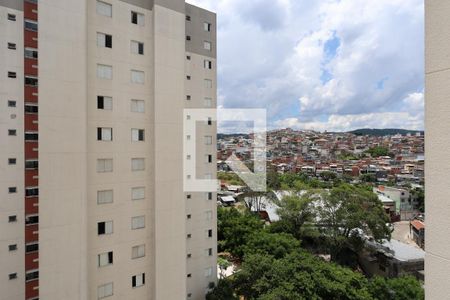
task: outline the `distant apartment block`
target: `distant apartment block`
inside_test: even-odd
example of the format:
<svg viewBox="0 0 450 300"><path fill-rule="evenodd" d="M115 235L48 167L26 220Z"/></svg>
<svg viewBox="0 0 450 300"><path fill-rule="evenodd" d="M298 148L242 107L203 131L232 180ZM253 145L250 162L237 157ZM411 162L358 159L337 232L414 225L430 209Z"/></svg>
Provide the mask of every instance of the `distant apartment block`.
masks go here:
<svg viewBox="0 0 450 300"><path fill-rule="evenodd" d="M183 112L183 108L216 108L216 14L178 0L92 0L84 1L62 0L0 0L0 147L1 151L0 172L0 299L9 300L66 299L204 299L205 293L216 284L216 193L206 192L184 193L183 188ZM205 136L211 136L211 143L198 142L194 155L198 156L197 177L208 173L215 179L216 161L216 122L197 123L198 130Z"/></svg>

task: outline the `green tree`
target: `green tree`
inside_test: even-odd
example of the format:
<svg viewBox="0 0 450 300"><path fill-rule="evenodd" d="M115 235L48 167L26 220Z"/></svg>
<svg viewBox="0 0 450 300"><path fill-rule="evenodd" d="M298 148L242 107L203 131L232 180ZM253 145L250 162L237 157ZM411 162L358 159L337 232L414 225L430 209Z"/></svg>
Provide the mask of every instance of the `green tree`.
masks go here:
<svg viewBox="0 0 450 300"><path fill-rule="evenodd" d="M267 176L267 187L272 190L279 190L281 187L281 182L278 173L271 171L272 172L268 172L266 176Z"/></svg>
<svg viewBox="0 0 450 300"><path fill-rule="evenodd" d="M365 151L365 153L369 153L372 157L387 156L389 155L389 149L385 147L379 146L375 146L377 147L370 148L369 150Z"/></svg>
<svg viewBox="0 0 450 300"><path fill-rule="evenodd" d="M375 174L371 173L366 173L368 174L364 174L360 175L360 179L362 182L369 183L373 183L377 182L377 179Z"/></svg>
<svg viewBox="0 0 450 300"><path fill-rule="evenodd" d="M404 277L394 278L390 279L381 277L376 277L371 280L369 286L369 290L372 295L374 299L379 300L424 300L424 291L422 287L420 282L415 278L411 276L402 276Z"/></svg>
<svg viewBox="0 0 450 300"><path fill-rule="evenodd" d="M300 239L305 232L305 226L311 225L312 220L313 221L316 214L316 210L313 203L317 199L317 195L314 191L310 191L299 195L295 195L287 196L283 197L280 201L275 201L278 206L277 213L279 216L281 221L289 228L288 232L294 235L295 237Z"/></svg>
<svg viewBox="0 0 450 300"><path fill-rule="evenodd" d="M234 295L234 293L231 281L226 279L220 279L217 285L213 290L208 292L205 298L207 300L235 300L239 299Z"/></svg>
<svg viewBox="0 0 450 300"><path fill-rule="evenodd" d="M249 236L263 230L263 223L259 217L248 212L241 212L234 208L227 208L219 207L217 212L218 216L218 246L220 252L227 251L238 258L242 258L244 254L244 247Z"/></svg>
<svg viewBox="0 0 450 300"><path fill-rule="evenodd" d="M291 235L286 233L272 233L265 231L261 231L249 236L248 240L244 248L244 253L249 254L255 254L257 253L270 255L276 258L282 258L291 253L298 251L300 248L300 242Z"/></svg>
<svg viewBox="0 0 450 300"><path fill-rule="evenodd" d="M325 181L332 181L336 179L337 178L337 174L333 172L329 171L325 171L321 173L320 172L320 177Z"/></svg>
<svg viewBox="0 0 450 300"><path fill-rule="evenodd" d="M242 295L247 299L278 299L282 300L299 299L371 299L367 286L367 281L363 276L348 269L321 260L303 251L299 251L288 255L281 259L276 259L272 256L259 254L250 254L246 256L240 271L235 274L233 285L238 295Z"/></svg>
<svg viewBox="0 0 450 300"><path fill-rule="evenodd" d="M334 188L329 192L322 193L322 204L318 207L320 222L318 226L323 234L328 237L330 248L330 252L332 259L336 259L340 251L347 247L357 250L362 246L362 235L370 236L379 242L383 239L390 239L390 230L387 224L389 219L384 210L382 204L374 193L348 184L344 184Z"/></svg>

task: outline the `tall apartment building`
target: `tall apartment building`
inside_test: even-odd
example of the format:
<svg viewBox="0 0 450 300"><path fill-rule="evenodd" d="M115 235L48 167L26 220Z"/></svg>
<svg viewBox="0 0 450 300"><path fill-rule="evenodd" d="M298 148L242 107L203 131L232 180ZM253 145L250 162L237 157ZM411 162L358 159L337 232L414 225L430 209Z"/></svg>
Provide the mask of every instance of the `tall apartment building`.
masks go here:
<svg viewBox="0 0 450 300"><path fill-rule="evenodd" d="M216 281L216 194L212 192L183 192L183 185L183 143L183 108L215 108L216 102L216 14L177 0L0 0L0 194L0 298L5 300L28 299L202 299ZM216 124L209 119L197 124L196 156L197 160L197 177L215 178L216 162Z"/></svg>
<svg viewBox="0 0 450 300"><path fill-rule="evenodd" d="M449 37L450 29L450 1L428 0L425 3L425 116L426 120L425 127L425 149L426 213L426 232L425 241L426 245L425 274L425 287L426 299L449 299L450 291L449 283L450 279L450 203L449 199L450 185L450 91L450 41Z"/></svg>

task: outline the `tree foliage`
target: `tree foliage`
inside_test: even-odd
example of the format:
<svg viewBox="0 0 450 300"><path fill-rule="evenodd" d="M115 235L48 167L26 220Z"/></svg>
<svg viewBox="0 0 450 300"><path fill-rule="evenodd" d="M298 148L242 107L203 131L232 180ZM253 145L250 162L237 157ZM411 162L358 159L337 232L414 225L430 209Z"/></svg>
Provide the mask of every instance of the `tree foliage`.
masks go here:
<svg viewBox="0 0 450 300"><path fill-rule="evenodd" d="M374 300L395 300L424 299L424 291L417 280L411 276L404 276L402 277L389 279L381 277L376 277L372 279L369 285L369 290L373 296Z"/></svg>
<svg viewBox="0 0 450 300"><path fill-rule="evenodd" d="M300 196L298 195L287 196L283 197L280 201L275 201L278 206L277 213L282 221L286 224L289 233L300 239L305 231L305 227L311 224L314 219L316 215L316 209L313 202L316 194L311 191L304 193Z"/></svg>
<svg viewBox="0 0 450 300"><path fill-rule="evenodd" d="M345 247L349 247L357 251L361 245L364 235L370 236L379 242L383 239L390 239L390 230L387 224L389 220L378 197L373 193L366 190L345 184L335 188L328 192L323 193L321 203L318 207L318 213L320 221L319 229L325 236L329 237L330 247L330 253L334 258Z"/></svg>
<svg viewBox="0 0 450 300"><path fill-rule="evenodd" d="M248 212L241 212L234 208L225 208L219 207L217 212L218 216L218 246L220 252L226 251L239 258L242 258L244 254L244 250L243 248L249 236L263 230L263 223L259 217Z"/></svg>
<svg viewBox="0 0 450 300"><path fill-rule="evenodd" d="M389 155L389 149L385 147L380 146L376 146L376 147L371 148L366 151L366 153L369 153L372 157L387 156Z"/></svg>

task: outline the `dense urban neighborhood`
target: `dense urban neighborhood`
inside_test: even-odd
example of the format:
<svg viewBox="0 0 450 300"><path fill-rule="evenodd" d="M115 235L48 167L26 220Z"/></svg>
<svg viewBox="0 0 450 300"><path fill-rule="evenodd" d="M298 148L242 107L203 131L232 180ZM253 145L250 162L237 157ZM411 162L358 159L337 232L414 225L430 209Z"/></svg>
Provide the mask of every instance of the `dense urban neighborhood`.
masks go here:
<svg viewBox="0 0 450 300"><path fill-rule="evenodd" d="M218 220L219 284L208 295L209 299L233 299L242 295L247 299L324 299L403 299L423 299L425 242L424 181L424 132L392 131L359 131L344 133L301 131L282 129L267 132L267 192L253 192L228 166L227 159L234 154L252 170L253 164L253 134L219 134L217 159L220 188L218 195ZM309 284L312 290L299 292ZM347 291L340 296L339 290Z"/></svg>

